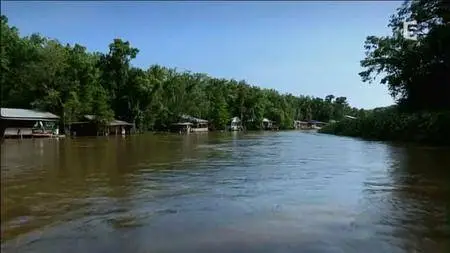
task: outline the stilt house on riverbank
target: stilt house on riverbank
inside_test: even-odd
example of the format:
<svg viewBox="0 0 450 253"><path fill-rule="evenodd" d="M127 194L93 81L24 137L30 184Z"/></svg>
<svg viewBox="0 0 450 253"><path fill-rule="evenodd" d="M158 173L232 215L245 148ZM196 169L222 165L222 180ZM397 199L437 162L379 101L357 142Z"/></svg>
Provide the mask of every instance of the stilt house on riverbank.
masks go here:
<svg viewBox="0 0 450 253"><path fill-rule="evenodd" d="M308 126L312 129L319 129L326 125L328 123L324 122L323 122L315 120L309 120L308 122Z"/></svg>
<svg viewBox="0 0 450 253"><path fill-rule="evenodd" d="M262 123L262 129L265 130L278 130L278 126L277 126L275 121L270 120L266 118L263 118Z"/></svg>
<svg viewBox="0 0 450 253"><path fill-rule="evenodd" d="M57 115L47 112L29 109L13 108L0 108L0 125L1 137L12 138L50 137L59 134L58 126L59 118Z"/></svg>
<svg viewBox="0 0 450 253"><path fill-rule="evenodd" d="M189 115L181 115L179 118L179 122L175 123L172 124L170 130L173 132L187 133L194 132L208 132L208 120L202 119L197 118Z"/></svg>
<svg viewBox="0 0 450 253"><path fill-rule="evenodd" d="M307 129L309 128L308 123L307 121L294 120L294 129Z"/></svg>
<svg viewBox="0 0 450 253"><path fill-rule="evenodd" d="M192 123L191 131L194 132L207 132L208 130L208 120L198 118L188 115L182 115L181 118L184 122L185 121Z"/></svg>
<svg viewBox="0 0 450 253"><path fill-rule="evenodd" d="M115 119L106 124L101 125L95 122L95 115L84 115L83 120L84 121L74 122L70 124L70 134L73 136L89 136L112 135L126 135L130 134L134 126L134 124L123 121Z"/></svg>
<svg viewBox="0 0 450 253"><path fill-rule="evenodd" d="M241 121L239 117L233 117L230 121L230 125L228 127L230 131L241 131L243 130L243 126Z"/></svg>

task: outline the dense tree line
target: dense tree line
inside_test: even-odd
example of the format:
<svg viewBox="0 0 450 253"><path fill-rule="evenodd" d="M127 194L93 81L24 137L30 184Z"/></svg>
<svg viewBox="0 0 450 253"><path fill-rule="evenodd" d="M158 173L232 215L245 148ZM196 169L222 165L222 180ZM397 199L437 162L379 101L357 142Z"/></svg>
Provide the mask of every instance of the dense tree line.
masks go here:
<svg viewBox="0 0 450 253"><path fill-rule="evenodd" d="M423 110L433 111L450 110L450 2L446 0L420 0L418 1L406 1L390 19L389 26L392 30L392 36L368 36L365 42L366 56L361 62L361 66L366 69L359 74L364 82L372 82L378 75L382 74L381 83L387 85L393 97L397 99L400 110L412 112ZM403 36L403 23L410 21L417 21L416 35L418 40L411 40Z"/></svg>
<svg viewBox="0 0 450 253"><path fill-rule="evenodd" d="M215 78L202 73L180 72L175 69L154 65L147 69L133 67L130 63L140 51L132 47L130 42L115 38L109 46L109 53L89 52L81 45L63 45L56 40L43 37L37 34L21 38L17 29L8 25L6 17L1 16L1 107L34 108L46 110L62 116L62 123L66 126L87 114L94 114L100 124L116 118L135 123L139 130L155 130L164 129L170 124L177 121L182 113L209 120L214 129L223 129L232 116L240 117L248 129L259 128L259 123L264 117L273 120L282 128L291 128L294 120L316 120L325 121L341 119L345 113L356 116L365 112L349 106L345 97L336 97L332 95L322 98L282 94L272 89L263 89L249 84L245 81L230 80Z"/></svg>
<svg viewBox="0 0 450 253"><path fill-rule="evenodd" d="M387 85L392 96L397 99L397 105L393 107L380 109L366 112L365 117L361 117L356 120L344 120L326 127L321 132L343 135L357 136L375 139L416 141L450 145L450 2L442 0L421 0L417 1L406 1L391 18L389 25L392 29L392 35L383 37L371 36L367 37L365 44L366 56L360 63L366 69L359 74L365 82L372 82L378 75L382 75L381 83ZM417 40L409 40L403 37L403 21L417 21Z"/></svg>

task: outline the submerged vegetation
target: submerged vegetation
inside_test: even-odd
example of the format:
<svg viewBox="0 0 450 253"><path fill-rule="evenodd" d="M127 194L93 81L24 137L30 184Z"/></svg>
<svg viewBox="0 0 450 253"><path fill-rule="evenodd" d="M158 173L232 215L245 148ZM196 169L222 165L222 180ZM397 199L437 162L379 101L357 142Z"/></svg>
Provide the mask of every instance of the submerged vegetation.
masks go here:
<svg viewBox="0 0 450 253"><path fill-rule="evenodd" d="M209 120L213 129L223 129L232 117L239 116L247 129L258 129L263 118L270 118L282 129L293 128L293 120L316 120L325 121L342 119L344 114L359 115L365 111L350 107L345 97L336 97L332 95L321 98L280 93L272 89L263 89L249 84L245 81L230 80L211 77L203 73L180 72L173 68L154 65L146 69L134 67L130 63L139 53L138 48L133 48L129 42L121 39L114 39L107 53L89 52L81 45L64 45L56 40L43 37L37 34L24 37L20 37L18 30L8 25L7 18L3 16L1 20L1 102L2 107L34 108L46 110L61 116L62 124L66 127L86 114L93 114L100 123L109 121L115 118L134 123L140 131L166 129L168 125L177 121L180 115L185 114Z"/></svg>
<svg viewBox="0 0 450 253"><path fill-rule="evenodd" d="M329 125L321 130L322 132L343 135L364 137L373 139L417 141L440 144L450 144L450 6L447 1L439 0L406 1L391 18L389 26L392 30L392 36L382 37L368 36L365 43L366 58L361 61L361 66L366 69L359 74L364 82L372 82L378 75L383 74L381 83L387 85L392 96L397 99L397 105L391 108L386 108L370 111L366 115L355 120L345 120ZM403 22L415 20L417 24L417 40L409 40L404 38L402 32Z"/></svg>

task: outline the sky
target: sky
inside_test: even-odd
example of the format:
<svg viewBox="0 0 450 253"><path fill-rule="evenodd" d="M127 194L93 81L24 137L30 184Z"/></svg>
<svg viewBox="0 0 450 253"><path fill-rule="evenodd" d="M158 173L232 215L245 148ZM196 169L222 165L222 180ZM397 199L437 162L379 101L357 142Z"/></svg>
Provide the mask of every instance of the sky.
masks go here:
<svg viewBox="0 0 450 253"><path fill-rule="evenodd" d="M109 44L117 37L126 40L141 51L131 64L145 69L154 64L204 73L214 77L245 80L252 85L275 89L282 93L290 93L294 95L308 95L322 98L329 94L346 97L350 105L367 109L394 104L386 87L377 83L371 84L363 83L357 73L363 70L358 63L365 57L363 44L367 35L388 35L390 31L387 26L389 18L400 5L401 1L290 1L286 2L266 1L258 2L222 1L199 1L195 2L179 1L110 1L48 2L32 1L25 2L11 1L1 1L1 12L8 17L9 24L18 28L22 36L37 33L70 44L78 43L93 51L107 52Z"/></svg>

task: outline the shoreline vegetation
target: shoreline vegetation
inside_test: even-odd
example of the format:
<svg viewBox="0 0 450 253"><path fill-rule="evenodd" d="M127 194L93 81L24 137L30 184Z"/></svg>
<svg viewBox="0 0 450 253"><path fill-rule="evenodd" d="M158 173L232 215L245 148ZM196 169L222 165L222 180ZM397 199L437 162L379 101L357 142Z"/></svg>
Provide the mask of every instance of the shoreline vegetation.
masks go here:
<svg viewBox="0 0 450 253"><path fill-rule="evenodd" d="M364 47L366 51L366 57L360 62L364 70L359 74L364 82L373 82L377 77L381 76L381 84L387 85L391 95L397 100L397 105L367 111L365 115L356 119L345 119L327 126L320 130L321 133L359 137L376 140L384 140L403 141L442 145L450 145L450 8L447 1L439 0L406 1L390 19L389 27L392 28L392 35L379 37L373 36L367 37ZM417 28L415 32L418 40L410 40L405 38L403 28L404 22L413 20L417 22Z"/></svg>
<svg viewBox="0 0 450 253"><path fill-rule="evenodd" d="M233 117L238 117L246 130L261 130L263 118L271 120L280 129L293 129L295 120L299 121L315 120L325 122L342 119L346 114L357 116L364 113L364 110L350 107L345 97L337 97L330 95L323 98L282 94L273 89L266 89L251 85L244 80L215 78L203 73L195 73L154 65L146 69L132 66L131 61L138 56L139 50L131 46L130 42L117 38L113 40L107 53L97 52L88 52L86 48L78 44L72 45L64 45L57 40L44 37L38 34L21 37L17 28L10 26L6 16L1 16L1 23L1 99L1 107L12 108L37 109L50 112L60 116L60 129L65 133L71 133L70 127L71 123L83 120L84 115L95 115L95 124L104 125L116 119L132 123L139 132L167 130L173 123L179 122L180 114L208 120L210 130L225 130Z"/></svg>
<svg viewBox="0 0 450 253"><path fill-rule="evenodd" d="M225 130L232 117L239 117L246 130L260 130L262 118L270 119L282 130L294 128L293 122L313 120L330 123L318 132L380 140L397 140L450 145L450 9L444 0L421 0L416 1L405 1L391 17L388 26L393 30L390 36L368 36L363 44L367 54L361 62L363 70L359 74L363 82L371 83L380 78L380 83L387 86L391 96L397 101L395 106L367 110L350 107L345 97L327 96L323 98L282 94L273 89L263 89L241 80L215 78L203 73L180 72L176 69L153 65L146 69L131 66L131 62L140 52L129 43L119 38L113 40L107 53L89 52L82 45L63 45L59 41L34 34L24 37L20 36L17 28L9 26L5 16L1 16L1 106L45 110L61 116L60 124L64 130L86 114L95 115L96 124L105 124L114 118L133 123L139 132L167 130L171 124L177 122L180 115L189 115L209 121L209 128L213 130ZM417 21L416 40L405 38L404 22Z"/></svg>
<svg viewBox="0 0 450 253"><path fill-rule="evenodd" d="M368 113L365 117L354 119L346 119L326 125L318 131L321 133L344 136L357 137L370 140L393 141L412 142L436 145L450 145L450 111L434 112L425 111L410 113L400 112L397 107L379 109Z"/></svg>

